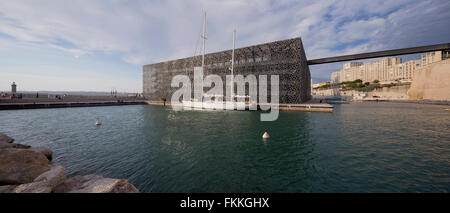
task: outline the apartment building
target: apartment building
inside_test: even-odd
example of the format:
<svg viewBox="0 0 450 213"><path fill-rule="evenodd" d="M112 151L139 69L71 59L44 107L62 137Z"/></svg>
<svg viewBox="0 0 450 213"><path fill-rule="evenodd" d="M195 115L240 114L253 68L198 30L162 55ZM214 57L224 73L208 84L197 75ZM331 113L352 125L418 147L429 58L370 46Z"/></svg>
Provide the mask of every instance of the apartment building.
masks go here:
<svg viewBox="0 0 450 213"><path fill-rule="evenodd" d="M331 83L338 83L348 81L353 81L360 78L364 82L372 82L376 80L382 82L386 82L398 80L412 80L415 71L418 67L450 58L450 51L437 51L433 52L429 52L421 55L421 59L407 61L402 63L402 57L390 57L371 62L364 63L360 62L348 62L343 65L343 69L331 74Z"/></svg>

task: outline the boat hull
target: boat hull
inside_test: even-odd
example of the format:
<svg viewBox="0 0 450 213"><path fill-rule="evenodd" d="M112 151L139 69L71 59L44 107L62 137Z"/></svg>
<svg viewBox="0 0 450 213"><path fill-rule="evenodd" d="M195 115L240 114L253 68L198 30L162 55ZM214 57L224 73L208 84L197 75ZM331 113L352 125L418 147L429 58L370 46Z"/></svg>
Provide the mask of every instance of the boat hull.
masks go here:
<svg viewBox="0 0 450 213"><path fill-rule="evenodd" d="M257 109L257 105L255 104L246 103L240 102L203 102L183 101L183 107L186 109L192 109L219 110L246 110Z"/></svg>

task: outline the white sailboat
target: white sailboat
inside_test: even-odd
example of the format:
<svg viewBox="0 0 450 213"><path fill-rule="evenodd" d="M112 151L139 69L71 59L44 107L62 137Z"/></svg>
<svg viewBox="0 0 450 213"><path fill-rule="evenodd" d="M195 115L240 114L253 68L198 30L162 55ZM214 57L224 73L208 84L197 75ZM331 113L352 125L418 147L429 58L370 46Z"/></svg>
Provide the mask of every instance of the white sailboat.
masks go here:
<svg viewBox="0 0 450 213"><path fill-rule="evenodd" d="M183 106L188 109L190 108L201 109L216 109L220 110L224 109L229 110L235 110L237 105L242 106L246 109L250 109L256 106L256 102L250 103L249 101L241 102L237 102L237 98L242 98L250 100L250 96L242 96L234 95L234 57L235 47L236 29L233 32L233 43L231 65L231 83L230 87L232 100L227 101L223 101L224 99L223 95L219 95L215 94L211 95L207 94L203 94L203 88L202 91L202 97L211 97L210 101L198 100L194 99L190 101L183 101ZM203 23L202 46L202 66L196 69L204 69L205 44L206 13L205 11L204 16ZM218 101L217 98L223 99Z"/></svg>

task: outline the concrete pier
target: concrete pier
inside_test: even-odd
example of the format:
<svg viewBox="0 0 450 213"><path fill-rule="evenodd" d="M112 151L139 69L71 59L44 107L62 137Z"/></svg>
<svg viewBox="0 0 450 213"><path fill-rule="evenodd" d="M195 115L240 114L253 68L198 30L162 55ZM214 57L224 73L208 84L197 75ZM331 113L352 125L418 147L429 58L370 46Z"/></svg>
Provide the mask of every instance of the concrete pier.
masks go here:
<svg viewBox="0 0 450 213"><path fill-rule="evenodd" d="M77 101L68 101L46 102L29 102L25 101L4 103L0 103L0 110L8 110L27 109L50 108L80 107L112 106L127 105L133 105L144 104L162 106L171 106L170 102L157 101L139 100L98 100L94 101L90 100L81 100ZM311 100L302 104L279 104L277 108L281 111L297 111L320 112L333 112L333 106L329 104L323 103L317 103ZM260 104L258 104L258 110L262 109ZM275 105L272 107L276 107Z"/></svg>
<svg viewBox="0 0 450 213"><path fill-rule="evenodd" d="M31 102L9 103L0 103L0 110L8 110L27 109L50 108L54 108L77 107L86 107L105 106L128 105L146 104L146 102L139 100L135 100L137 101L89 101L67 102Z"/></svg>

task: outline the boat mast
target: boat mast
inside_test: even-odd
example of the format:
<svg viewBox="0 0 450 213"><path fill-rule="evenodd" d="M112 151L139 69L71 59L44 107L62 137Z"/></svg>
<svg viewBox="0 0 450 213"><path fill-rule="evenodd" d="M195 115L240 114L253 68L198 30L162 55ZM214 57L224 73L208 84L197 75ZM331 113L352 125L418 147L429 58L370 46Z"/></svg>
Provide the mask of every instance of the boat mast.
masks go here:
<svg viewBox="0 0 450 213"><path fill-rule="evenodd" d="M204 13L203 22L203 26L202 41L202 68L204 67L205 53L205 42L206 36L205 38L206 24L206 10Z"/></svg>
<svg viewBox="0 0 450 213"><path fill-rule="evenodd" d="M233 76L234 68L234 59L235 47L235 43L236 31L234 28L233 33L233 45L232 52L231 69L231 87L230 85L231 91L231 98L233 102L234 100L234 81L233 83L234 79L234 74Z"/></svg>

